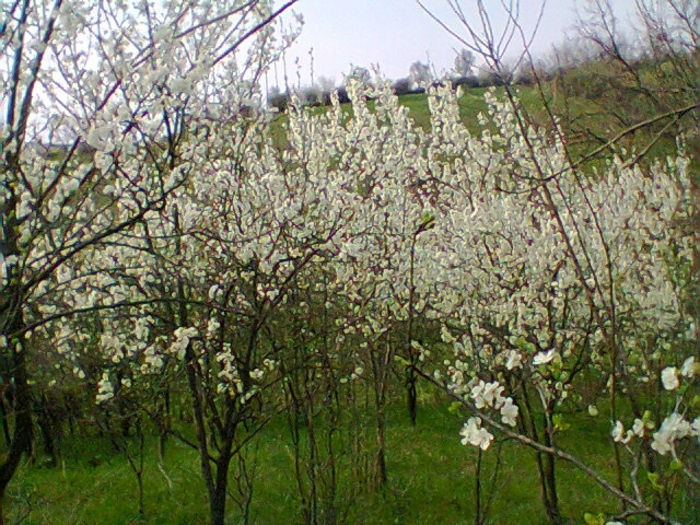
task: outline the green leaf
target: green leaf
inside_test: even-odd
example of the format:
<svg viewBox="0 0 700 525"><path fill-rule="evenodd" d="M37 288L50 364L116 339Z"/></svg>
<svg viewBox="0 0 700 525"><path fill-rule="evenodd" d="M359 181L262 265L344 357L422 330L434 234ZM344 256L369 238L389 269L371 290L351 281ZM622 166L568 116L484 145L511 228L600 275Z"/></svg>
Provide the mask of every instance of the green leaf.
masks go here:
<svg viewBox="0 0 700 525"><path fill-rule="evenodd" d="M448 411L452 414L458 414L461 412L462 404L456 401L453 401L448 408Z"/></svg>
<svg viewBox="0 0 700 525"><path fill-rule="evenodd" d="M675 459L670 463L669 468L669 470L673 471L677 471L682 470L683 466L682 462L676 459Z"/></svg>
<svg viewBox="0 0 700 525"><path fill-rule="evenodd" d="M403 357L398 355L395 355L394 358L395 361L401 365L405 366L406 367L410 366L410 362Z"/></svg>
<svg viewBox="0 0 700 525"><path fill-rule="evenodd" d="M601 514L584 513L584 520L586 525L605 525L605 517Z"/></svg>
<svg viewBox="0 0 700 525"><path fill-rule="evenodd" d="M535 353L536 349L534 344L527 341L522 337L520 337L515 341L515 345L522 350L531 353Z"/></svg>
<svg viewBox="0 0 700 525"><path fill-rule="evenodd" d="M563 431L567 430L572 426L569 424L564 422L564 417L560 414L556 414L552 416L552 420L554 427L554 431Z"/></svg>
<svg viewBox="0 0 700 525"><path fill-rule="evenodd" d="M659 483L659 474L654 472L648 472L647 477L653 489L659 492L661 492L665 489Z"/></svg>

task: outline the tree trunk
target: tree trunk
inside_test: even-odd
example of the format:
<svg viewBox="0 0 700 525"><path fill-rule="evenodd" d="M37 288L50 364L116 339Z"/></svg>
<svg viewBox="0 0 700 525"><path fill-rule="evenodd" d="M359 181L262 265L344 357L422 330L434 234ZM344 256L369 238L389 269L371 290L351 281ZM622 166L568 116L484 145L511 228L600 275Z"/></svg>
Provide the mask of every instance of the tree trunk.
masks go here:
<svg viewBox="0 0 700 525"><path fill-rule="evenodd" d="M7 410L5 402L5 388L0 389L0 418L2 423L3 435L7 444L10 444L11 438L10 429L7 416ZM3 382L7 384L8 383L4 381L3 377Z"/></svg>
<svg viewBox="0 0 700 525"><path fill-rule="evenodd" d="M386 462L386 420L383 407L379 407L377 412L376 419L376 439L377 445L376 460L376 483L379 488L385 487L388 481L387 467Z"/></svg>
<svg viewBox="0 0 700 525"><path fill-rule="evenodd" d="M554 525L561 525L563 522L558 503L558 497L556 484L555 467L555 463L556 459L554 455L547 453L544 457L545 463L543 472L541 471L544 476L543 483L543 487L546 493L545 503L546 511L549 521ZM553 447L553 441L551 435L551 429L546 428L544 432L544 445L548 447Z"/></svg>
<svg viewBox="0 0 700 525"><path fill-rule="evenodd" d="M416 379L415 375L411 369L407 378L407 400L408 408L410 419L412 426L416 426L417 420L417 400Z"/></svg>
<svg viewBox="0 0 700 525"><path fill-rule="evenodd" d="M4 499L6 488L14 475L24 452L31 446L32 430L32 420L31 415L32 401L27 377L26 350L22 344L25 326L23 314L23 304L25 292L22 288L21 279L16 266L10 266L6 281L13 284L4 288L7 292L0 303L0 325L3 329L2 336L6 338L7 346L2 349L4 361L8 366L6 381L14 386L12 391L14 404L10 409L14 416L14 429L6 451L0 463L0 504ZM17 205L17 197L12 193L0 210L0 255L4 258L21 255L17 245L17 223L14 211ZM16 156L8 156L7 161L9 171L20 171ZM2 525L2 509L0 505L0 525Z"/></svg>
<svg viewBox="0 0 700 525"><path fill-rule="evenodd" d="M227 493L226 490L228 482L228 472L231 458L229 445L216 462L216 481L215 485L210 493L210 513L211 525L224 525L226 498Z"/></svg>
<svg viewBox="0 0 700 525"><path fill-rule="evenodd" d="M27 381L26 358L25 350L17 344L9 343L13 346L11 350L12 354L14 387L14 396L15 400L14 413L15 426L9 448L0 467L0 504L4 499L6 488L14 475L19 464L23 453L30 447L32 438L31 397ZM14 316L14 322L10 325L9 333L20 332L21 322L21 315L18 311ZM0 525L2 525L2 510L0 505Z"/></svg>
<svg viewBox="0 0 700 525"><path fill-rule="evenodd" d="M55 466L57 462L56 440L55 435L56 431L55 418L48 407L49 403L45 394L41 394L38 400L37 421L40 429L44 447L44 453L49 456L52 465Z"/></svg>

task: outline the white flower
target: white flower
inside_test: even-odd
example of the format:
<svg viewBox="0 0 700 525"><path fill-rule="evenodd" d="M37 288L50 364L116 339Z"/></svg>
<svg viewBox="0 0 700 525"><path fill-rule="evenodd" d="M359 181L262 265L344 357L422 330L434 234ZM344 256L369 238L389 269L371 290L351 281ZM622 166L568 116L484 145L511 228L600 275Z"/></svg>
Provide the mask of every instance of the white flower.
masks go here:
<svg viewBox="0 0 700 525"><path fill-rule="evenodd" d="M697 366L696 365L694 356L691 356L684 361L681 367L680 373L685 377L690 378L695 376Z"/></svg>
<svg viewBox="0 0 700 525"><path fill-rule="evenodd" d="M651 446L651 448L661 455L665 455L672 450L670 436L667 434L658 432L653 435L653 440Z"/></svg>
<svg viewBox="0 0 700 525"><path fill-rule="evenodd" d="M447 327L443 325L441 328L441 337L444 343L450 344L456 341L456 338L452 335Z"/></svg>
<svg viewBox="0 0 700 525"><path fill-rule="evenodd" d="M483 450L487 450L489 448L490 444L493 439L493 435L489 433L486 429L481 428L481 419L472 416L465 424L459 434L463 437L461 442L464 446L468 444L479 447Z"/></svg>
<svg viewBox="0 0 700 525"><path fill-rule="evenodd" d="M516 421L519 409L513 402L511 398L506 398L500 410L502 422L509 425L514 427L516 425Z"/></svg>
<svg viewBox="0 0 700 525"><path fill-rule="evenodd" d="M499 408L503 402L502 391L503 393L503 388L497 381L486 383L481 379L478 384L471 388L471 396L475 402L475 406L478 408L492 407Z"/></svg>
<svg viewBox="0 0 700 525"><path fill-rule="evenodd" d="M656 450L659 454L664 455L672 450L674 442L693 433L693 429L690 424L679 414L675 412L664 419L658 431L653 434L653 440L651 445L652 449Z"/></svg>
<svg viewBox="0 0 700 525"><path fill-rule="evenodd" d="M588 412L590 416L594 417L598 415L599 413L599 411L596 406L592 404L588 406Z"/></svg>
<svg viewBox="0 0 700 525"><path fill-rule="evenodd" d="M104 372L98 384L98 392L96 396L96 402L100 403L110 400L114 395L114 391L113 386L110 380L107 372Z"/></svg>
<svg viewBox="0 0 700 525"><path fill-rule="evenodd" d="M700 438L700 416L694 419L691 425L691 429L690 431L691 435L695 436Z"/></svg>
<svg viewBox="0 0 700 525"><path fill-rule="evenodd" d="M213 337L217 332L220 327L220 324L217 319L212 317L209 320L207 328L207 334L209 337Z"/></svg>
<svg viewBox="0 0 700 525"><path fill-rule="evenodd" d="M216 284L214 284L209 288L208 295L209 299L214 300L219 295L221 291L220 287Z"/></svg>
<svg viewBox="0 0 700 525"><path fill-rule="evenodd" d="M663 385L666 390L675 390L680 385L677 373L677 369L674 367L667 367L662 371L661 376L662 381Z"/></svg>
<svg viewBox="0 0 700 525"><path fill-rule="evenodd" d="M546 352L540 352L534 356L533 364L539 366L551 362L554 358L558 356L557 352L553 349Z"/></svg>
<svg viewBox="0 0 700 525"><path fill-rule="evenodd" d="M625 434L624 426L620 421L616 421L611 434L615 442L626 444L628 444L633 434L629 433Z"/></svg>
<svg viewBox="0 0 700 525"><path fill-rule="evenodd" d="M644 421L638 418L635 418L632 428L632 433L635 435L639 437L643 437L644 433L645 427Z"/></svg>
<svg viewBox="0 0 700 525"><path fill-rule="evenodd" d="M170 346L170 352L178 356L179 359L184 359L185 354L191 338L195 337L197 333L196 328L192 327L187 328L179 327L173 334L175 339Z"/></svg>
<svg viewBox="0 0 700 525"><path fill-rule="evenodd" d="M516 350L511 350L509 354L506 362L506 366L507 370L512 370L521 366L522 358L519 352L515 351Z"/></svg>

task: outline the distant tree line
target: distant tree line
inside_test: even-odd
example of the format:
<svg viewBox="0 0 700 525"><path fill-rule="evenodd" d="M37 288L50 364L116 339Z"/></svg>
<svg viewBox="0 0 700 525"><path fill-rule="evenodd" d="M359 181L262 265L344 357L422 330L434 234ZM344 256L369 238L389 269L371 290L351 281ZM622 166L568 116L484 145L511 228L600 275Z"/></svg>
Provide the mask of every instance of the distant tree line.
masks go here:
<svg viewBox="0 0 700 525"><path fill-rule="evenodd" d="M409 75L395 80L392 85L392 91L397 95L423 94L428 86L439 86L450 85L454 90L461 85L470 88L500 86L509 83L526 83L529 77L512 75L504 78L504 74L482 68L477 75L474 71L474 55L469 51L463 48L456 56L453 69L441 78L432 73L430 64L419 61L414 62L409 69ZM350 102L345 84L335 88L333 81L322 77L314 85L299 89L294 94L302 106L330 106L332 93L337 93L340 103L346 103ZM289 91L283 91L275 87L268 93L267 100L269 106L276 108L280 111L285 111L290 104L292 97ZM371 83L371 73L367 68L360 66L353 66L346 79L354 78L366 83Z"/></svg>

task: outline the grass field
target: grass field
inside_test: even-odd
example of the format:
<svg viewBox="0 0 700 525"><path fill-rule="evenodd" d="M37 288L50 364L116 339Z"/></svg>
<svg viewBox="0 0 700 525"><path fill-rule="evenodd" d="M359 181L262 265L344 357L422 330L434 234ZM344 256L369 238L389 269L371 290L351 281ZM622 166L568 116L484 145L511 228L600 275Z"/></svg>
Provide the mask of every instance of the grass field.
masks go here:
<svg viewBox="0 0 700 525"><path fill-rule="evenodd" d="M63 455L57 468L44 467L40 456L35 465L24 464L10 487L10 523L37 524L190 524L207 523L207 502L195 451L176 441L169 441L165 459L165 469L170 483L157 467L156 441L154 437L147 438L144 477L145 515L138 515L136 479L123 455L115 451L106 438L84 436L63 442ZM351 485L341 472L338 482L337 506L346 523L381 524L473 524L475 475L478 454L475 448L462 446L458 435L463 419L440 404L422 405L416 428L411 427L403 407L394 406L389 413L388 440L388 487L375 492ZM500 452L500 468L494 484L494 498L488 523L535 525L545 521L532 453L505 441L483 453L483 483L488 488ZM298 499L296 495L289 433L283 420L271 422L258 441L258 461L251 515L256 524L301 523ZM570 466L560 463L559 487L563 513L571 523L583 523L584 512L616 511L614 504L598 486ZM569 443L564 432L561 444L603 470L613 465L609 455L608 424L604 419L576 416L586 419L585 432L577 424L579 442ZM228 501L228 523L239 523L240 514L235 504ZM692 506L688 501L688 518Z"/></svg>
<svg viewBox="0 0 700 525"><path fill-rule="evenodd" d="M477 117L480 112L487 112L487 107L483 96L486 88L470 88L464 90L463 94L459 101L460 115L464 123L471 133L478 134L480 125L479 127ZM411 94L399 97L401 104L409 108L410 115L415 121L418 124L427 130L430 124L430 116L427 95L423 94Z"/></svg>

